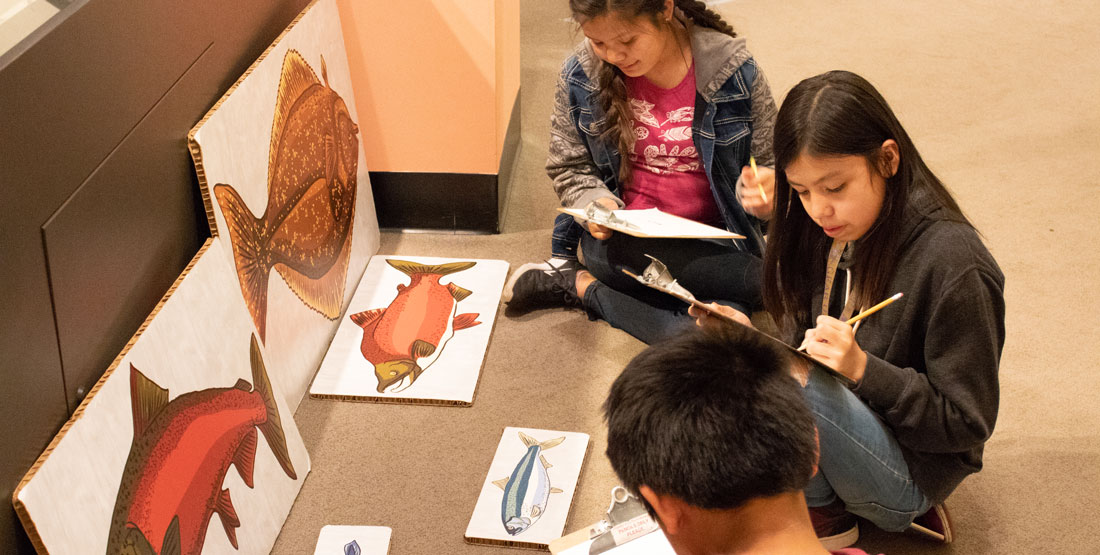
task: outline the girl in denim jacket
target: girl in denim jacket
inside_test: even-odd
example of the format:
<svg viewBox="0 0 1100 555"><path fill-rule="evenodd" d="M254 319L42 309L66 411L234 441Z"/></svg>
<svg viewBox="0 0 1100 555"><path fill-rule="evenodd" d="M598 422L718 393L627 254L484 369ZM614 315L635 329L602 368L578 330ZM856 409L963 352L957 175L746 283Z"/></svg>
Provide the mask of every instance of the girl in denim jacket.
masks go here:
<svg viewBox="0 0 1100 555"><path fill-rule="evenodd" d="M638 274L649 264L648 253L665 263L681 284L701 299L715 300L747 314L761 306L760 287L763 221L770 216L773 181L771 138L777 110L767 80L734 30L702 2L691 0L570 0L571 10L586 37L562 67L555 97L547 171L564 208L585 208L594 202L610 209L658 209L744 235L743 240L640 239L593 224L581 225L565 214L556 219L551 261L521 266L506 284L504 295L510 314L551 305L583 306L591 319L601 318L648 343L671 334L692 323L682 302L643 286L621 272L624 268ZM746 167L751 154L760 162L758 177ZM578 241L585 266L576 263Z"/></svg>

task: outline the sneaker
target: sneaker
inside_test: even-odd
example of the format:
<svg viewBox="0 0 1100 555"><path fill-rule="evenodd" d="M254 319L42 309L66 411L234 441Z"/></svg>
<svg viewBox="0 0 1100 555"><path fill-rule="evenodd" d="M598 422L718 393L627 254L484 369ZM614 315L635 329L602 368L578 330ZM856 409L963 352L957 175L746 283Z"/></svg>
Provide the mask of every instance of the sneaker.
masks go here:
<svg viewBox="0 0 1100 555"><path fill-rule="evenodd" d="M925 513L917 518L911 523L910 528L918 532L927 537L943 543L951 543L953 540L953 527L949 513L945 504L941 503L935 505Z"/></svg>
<svg viewBox="0 0 1100 555"><path fill-rule="evenodd" d="M575 260L552 259L542 263L529 263L518 268L511 276L505 285L502 297L510 310L526 311L544 307L563 306L567 307L580 306L582 300L576 295L575 282L576 272L581 268Z"/></svg>
<svg viewBox="0 0 1100 555"><path fill-rule="evenodd" d="M819 507L809 507L809 514L816 534L823 547L830 551L839 550L853 545L859 538L858 522L855 516L846 510L843 502L839 498L828 505Z"/></svg>

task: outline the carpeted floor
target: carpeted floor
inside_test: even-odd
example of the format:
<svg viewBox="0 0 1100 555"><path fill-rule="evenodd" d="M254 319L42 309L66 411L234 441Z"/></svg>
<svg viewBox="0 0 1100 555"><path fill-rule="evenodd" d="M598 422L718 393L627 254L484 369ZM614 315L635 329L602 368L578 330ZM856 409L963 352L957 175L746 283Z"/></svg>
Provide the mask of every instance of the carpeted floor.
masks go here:
<svg viewBox="0 0 1100 555"><path fill-rule="evenodd" d="M1008 337L1002 361L1000 419L986 450L985 470L965 481L949 501L959 531L956 544L937 547L911 535L886 534L865 524L859 546L871 553L1100 553L1100 531L1094 509L1100 501L1100 373L1095 368L1100 357L1100 311L1097 215L1100 211L1100 5L1090 2L919 2L709 1L745 37L780 100L798 80L831 69L853 69L874 83L892 105L930 166L944 179L983 234L1007 277ZM508 550L464 544L462 537L503 427L516 426L587 432L594 438L574 502L567 532L599 519L616 480L603 454L604 432L598 409L612 379L642 345L624 333L566 310L545 310L519 318L507 318L500 311L473 407L466 409L303 400L295 417L313 457L313 467L273 553L312 553L319 529L327 523L392 526L391 554L501 553ZM514 266L546 256L556 200L543 170L553 89L559 65L580 35L569 21L565 0L525 0L522 5L522 144L501 235L383 234L381 253L506 259Z"/></svg>

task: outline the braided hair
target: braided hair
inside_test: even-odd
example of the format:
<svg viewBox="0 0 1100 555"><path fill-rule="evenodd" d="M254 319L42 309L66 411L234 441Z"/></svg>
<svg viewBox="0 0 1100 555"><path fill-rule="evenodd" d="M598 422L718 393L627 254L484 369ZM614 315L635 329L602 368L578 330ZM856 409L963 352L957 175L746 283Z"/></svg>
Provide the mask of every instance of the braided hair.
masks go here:
<svg viewBox="0 0 1100 555"><path fill-rule="evenodd" d="M606 117L607 125L602 129L600 139L611 145L616 145L620 154L619 183L624 186L631 178L631 167L629 155L633 148L635 140L632 121L632 113L628 103L624 75L618 67L600 59L596 79L599 90L598 97L600 106ZM614 13L629 21L642 16L648 17L655 26L660 25L658 16L665 7L665 0L570 0L570 6L575 22L582 24L594 18ZM696 25L712 29L733 37L737 36L732 26L700 0L673 0L675 6Z"/></svg>

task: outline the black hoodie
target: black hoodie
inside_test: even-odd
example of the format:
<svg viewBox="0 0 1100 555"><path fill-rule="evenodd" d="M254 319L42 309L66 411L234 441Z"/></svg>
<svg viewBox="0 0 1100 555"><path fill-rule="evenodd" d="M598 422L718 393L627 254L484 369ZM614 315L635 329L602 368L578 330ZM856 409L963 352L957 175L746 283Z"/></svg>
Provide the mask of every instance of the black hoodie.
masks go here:
<svg viewBox="0 0 1100 555"><path fill-rule="evenodd" d="M922 491L936 503L943 501L967 475L981 470L983 447L994 428L999 402L998 367L1004 341L1004 276L975 230L967 224L944 220L942 210L925 195L917 193L911 201L902 222L901 253L889 291L905 293L900 301L864 320L856 334L856 341L868 356L864 378L852 391L886 422L898 440L912 476ZM839 275L833 298L844 296L844 280Z"/></svg>

